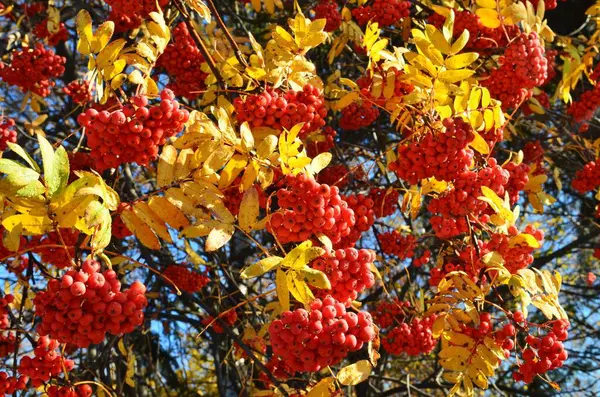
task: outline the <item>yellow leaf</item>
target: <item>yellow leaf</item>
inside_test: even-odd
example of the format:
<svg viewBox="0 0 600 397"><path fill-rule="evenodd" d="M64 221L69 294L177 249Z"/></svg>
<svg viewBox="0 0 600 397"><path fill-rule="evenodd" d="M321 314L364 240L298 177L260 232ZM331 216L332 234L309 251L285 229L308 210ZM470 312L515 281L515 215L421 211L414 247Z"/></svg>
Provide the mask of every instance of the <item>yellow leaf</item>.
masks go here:
<svg viewBox="0 0 600 397"><path fill-rule="evenodd" d="M478 15L483 26L493 29L498 28L501 24L498 12L494 9L486 8L480 8L476 10L476 15Z"/></svg>
<svg viewBox="0 0 600 397"><path fill-rule="evenodd" d="M473 141L469 142L469 146L478 152L485 155L490 153L490 149L488 143L482 138L480 134L475 131L473 131L474 137Z"/></svg>
<svg viewBox="0 0 600 397"><path fill-rule="evenodd" d="M451 47L446 39L443 34L432 25L426 25L426 33L430 41L435 47L438 50L443 54L447 54L451 52Z"/></svg>
<svg viewBox="0 0 600 397"><path fill-rule="evenodd" d="M328 152L323 152L325 153L321 153L314 158L311 162L311 168L315 175L316 174L317 174L322 170L327 167L329 163L330 163L332 158L332 154Z"/></svg>
<svg viewBox="0 0 600 397"><path fill-rule="evenodd" d="M335 380L333 377L328 377L321 380L314 386L310 390L306 395L306 397L328 397L332 396L332 386Z"/></svg>
<svg viewBox="0 0 600 397"><path fill-rule="evenodd" d="M518 235L513 237L509 240L509 247L512 247L511 248L516 246L525 245L532 248L540 248L540 244L538 240L533 236L529 234L525 233L522 233Z"/></svg>
<svg viewBox="0 0 600 397"><path fill-rule="evenodd" d="M299 270L298 275L305 281L309 284L315 287L326 290L331 290L331 284L325 273L313 268L306 267L306 268Z"/></svg>
<svg viewBox="0 0 600 397"><path fill-rule="evenodd" d="M464 53L456 55L446 59L445 64L448 69L461 69L468 66L478 59L479 55L480 54L473 52L469 53Z"/></svg>
<svg viewBox="0 0 600 397"><path fill-rule="evenodd" d="M516 2L512 4L505 7L501 10L501 14L504 18L503 22L507 25L513 25L519 23L527 18L527 10L525 4L521 2Z"/></svg>
<svg viewBox="0 0 600 397"><path fill-rule="evenodd" d="M255 12L260 12L261 10L261 0L251 0L251 3Z"/></svg>
<svg viewBox="0 0 600 397"><path fill-rule="evenodd" d="M301 303L305 304L309 304L314 298L313 294L309 287L304 281L299 279L296 271L289 271L286 275L286 279L288 288L290 292L295 299Z"/></svg>
<svg viewBox="0 0 600 397"><path fill-rule="evenodd" d="M475 72L475 71L467 69L460 69L458 70L448 70L440 72L438 76L440 80L449 83L453 84L459 82L468 78L472 76Z"/></svg>
<svg viewBox="0 0 600 397"><path fill-rule="evenodd" d="M269 14L273 14L275 11L275 4L274 0L264 0L265 4L265 8L266 10Z"/></svg>
<svg viewBox="0 0 600 397"><path fill-rule="evenodd" d="M139 239L142 244L151 249L157 250L160 249L160 243L158 238L149 226L145 223L131 210L126 210L121 213L121 218L129 230Z"/></svg>
<svg viewBox="0 0 600 397"><path fill-rule="evenodd" d="M231 238L235 231L234 226L226 223L222 223L211 231L206 239L205 248L208 251L214 251L220 248L226 244Z"/></svg>
<svg viewBox="0 0 600 397"><path fill-rule="evenodd" d="M372 367L368 360L361 360L345 367L340 370L337 375L337 379L341 384L349 386L356 385L366 380L370 375Z"/></svg>
<svg viewBox="0 0 600 397"><path fill-rule="evenodd" d="M485 186L481 187L484 197L478 197L478 199L487 202L498 215L505 221L511 224L515 223L514 222L514 216L510 208L507 208L505 201L499 198L495 192L491 189Z"/></svg>
<svg viewBox="0 0 600 397"><path fill-rule="evenodd" d="M118 349L121 354L126 357L127 357L127 350L125 347L123 338L121 338L118 343Z"/></svg>
<svg viewBox="0 0 600 397"><path fill-rule="evenodd" d="M248 151L252 150L254 147L254 137L250 128L248 122L244 122L240 127L240 134L242 142L242 145L245 150Z"/></svg>
<svg viewBox="0 0 600 397"><path fill-rule="evenodd" d="M229 186L245 168L247 164L247 158L245 155L235 154L227 164L220 174L220 177L218 185L219 189L223 189Z"/></svg>
<svg viewBox="0 0 600 397"><path fill-rule="evenodd" d="M289 290L287 282L286 273L279 267L276 274L276 289L278 298L282 311L287 311L290 309Z"/></svg>
<svg viewBox="0 0 600 397"><path fill-rule="evenodd" d="M442 334L445 328L445 314L441 314L443 315L438 316L434 322L432 326L432 334L434 338L439 338Z"/></svg>
<svg viewBox="0 0 600 397"><path fill-rule="evenodd" d="M341 110L353 103L359 98L359 93L355 91L352 91L343 97L339 100L335 102L335 106L336 110Z"/></svg>
<svg viewBox="0 0 600 397"><path fill-rule="evenodd" d="M184 247L187 254L188 254L188 258L193 264L198 265L202 265L206 264L206 261L197 253L193 250L188 240L186 238L184 241Z"/></svg>
<svg viewBox="0 0 600 397"><path fill-rule="evenodd" d="M170 185L175 179L174 173L175 167L175 163L177 156L177 149L173 146L169 145L165 145L162 150L159 160L157 170L157 183L159 187L164 187Z"/></svg>
<svg viewBox="0 0 600 397"><path fill-rule="evenodd" d="M462 360L466 360L471 354L470 350L464 347L460 346L450 346L440 350L439 357L444 359L453 358L458 358ZM446 367L446 369L451 370L455 369Z"/></svg>
<svg viewBox="0 0 600 397"><path fill-rule="evenodd" d="M162 219L155 213L147 203L143 201L139 201L134 205L133 209L135 214L144 222L162 239L169 243L172 243L172 239L170 235L166 225Z"/></svg>
<svg viewBox="0 0 600 397"><path fill-rule="evenodd" d="M255 224L259 214L259 195L255 187L251 187L251 188L245 191L241 202L240 207L238 218L240 228L245 231L249 231L252 230L252 226Z"/></svg>
<svg viewBox="0 0 600 397"><path fill-rule="evenodd" d="M12 215L6 218L2 222L2 226L10 232L15 228L22 228L24 235L40 235L52 230L52 222L47 215L45 215L17 214L19 215Z"/></svg>
<svg viewBox="0 0 600 397"><path fill-rule="evenodd" d="M468 42L470 35L468 30L464 29L460 36L458 37L452 45L451 52L451 54L456 54L460 52L466 45Z"/></svg>
<svg viewBox="0 0 600 397"><path fill-rule="evenodd" d="M91 44L93 39L92 24L92 20L91 16L87 10L81 9L77 15L76 22L77 31L79 38L77 45L77 50L80 54L85 55L89 55L92 53Z"/></svg>
<svg viewBox="0 0 600 397"><path fill-rule="evenodd" d="M114 30L115 26L113 21L106 21L100 25L97 29L91 42L91 50L94 54L98 53L106 47L112 37Z"/></svg>
<svg viewBox="0 0 600 397"><path fill-rule="evenodd" d="M278 139L275 135L267 135L259 145L256 152L257 156L261 159L265 159L269 157L273 153L277 147Z"/></svg>
<svg viewBox="0 0 600 397"><path fill-rule="evenodd" d="M210 23L211 21L211 15L210 10L202 0L186 0L186 3L190 5L206 22L206 23Z"/></svg>
<svg viewBox="0 0 600 397"><path fill-rule="evenodd" d="M190 222L182 211L170 202L167 198L160 196L152 196L150 199L148 204L153 211L164 221L177 230L181 230L190 225Z"/></svg>
<svg viewBox="0 0 600 397"><path fill-rule="evenodd" d="M106 46L98 55L96 59L98 69L103 70L113 64L117 60L120 53L127 42L123 39L117 39Z"/></svg>
<svg viewBox="0 0 600 397"><path fill-rule="evenodd" d="M261 260L251 265L242 271L240 275L243 279L258 277L271 270L280 264L283 258L276 256L272 256Z"/></svg>

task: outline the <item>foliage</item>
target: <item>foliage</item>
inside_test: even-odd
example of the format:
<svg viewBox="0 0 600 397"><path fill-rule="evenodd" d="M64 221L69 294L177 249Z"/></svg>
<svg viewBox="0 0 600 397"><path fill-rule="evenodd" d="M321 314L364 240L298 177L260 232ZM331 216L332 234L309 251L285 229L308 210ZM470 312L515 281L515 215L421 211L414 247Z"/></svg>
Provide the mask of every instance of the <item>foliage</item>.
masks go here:
<svg viewBox="0 0 600 397"><path fill-rule="evenodd" d="M0 395L96 396L205 395L307 396L424 394L473 396L491 389L511 395L597 390L597 350L594 331L598 309L594 272L598 271L600 176L596 113L600 105L600 66L597 62L600 4L589 4L587 24L571 35L556 35L551 17L567 6L553 0L395 1L170 0L126 2L122 0L64 1L0 2L0 89L0 222L0 275L6 284L0 304Z"/></svg>

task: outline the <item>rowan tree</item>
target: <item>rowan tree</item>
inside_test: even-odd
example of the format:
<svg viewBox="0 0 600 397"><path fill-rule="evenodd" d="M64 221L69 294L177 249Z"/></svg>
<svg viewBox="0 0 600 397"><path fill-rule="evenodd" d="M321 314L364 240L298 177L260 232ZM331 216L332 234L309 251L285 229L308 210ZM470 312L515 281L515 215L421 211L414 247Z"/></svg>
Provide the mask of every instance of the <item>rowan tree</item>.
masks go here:
<svg viewBox="0 0 600 397"><path fill-rule="evenodd" d="M246 395L250 396L535 395L598 393L598 287L595 281L600 259L600 147L598 137L600 3L508 0L449 1L385 0L166 0L42 1L0 0L0 276L5 283L0 298L0 396L141 396Z"/></svg>

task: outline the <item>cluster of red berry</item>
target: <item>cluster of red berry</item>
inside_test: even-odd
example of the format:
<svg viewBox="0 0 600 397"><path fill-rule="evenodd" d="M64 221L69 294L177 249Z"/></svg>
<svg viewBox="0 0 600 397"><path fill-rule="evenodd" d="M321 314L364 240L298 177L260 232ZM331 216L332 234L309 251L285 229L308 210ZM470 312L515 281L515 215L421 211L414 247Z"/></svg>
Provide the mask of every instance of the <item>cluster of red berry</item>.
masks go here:
<svg viewBox="0 0 600 397"><path fill-rule="evenodd" d="M548 62L545 56L545 51L536 32L527 33L522 33L508 45L503 56L499 60L501 67L492 71L488 79L482 81L482 84L488 88L492 97L501 100L503 109L515 108L533 95L533 88L541 86L548 78Z"/></svg>
<svg viewBox="0 0 600 397"><path fill-rule="evenodd" d="M328 32L332 32L338 29L341 25L342 21L342 17L337 2L333 0L321 0L318 5L314 9L315 15L315 19L326 19L326 23L324 31Z"/></svg>
<svg viewBox="0 0 600 397"><path fill-rule="evenodd" d="M87 384L82 384L84 385L79 385L74 388L69 386L64 386L60 387L55 385L48 387L46 390L48 397L91 397L93 393L93 390L91 386Z"/></svg>
<svg viewBox="0 0 600 397"><path fill-rule="evenodd" d="M398 230L393 230L393 231L381 233L377 236L383 253L395 256L402 260L414 257L417 246L417 241L415 236L411 234L403 235Z"/></svg>
<svg viewBox="0 0 600 397"><path fill-rule="evenodd" d="M572 183L573 188L582 194L593 190L600 186L600 162L592 161L584 165L583 169L577 171L573 180Z"/></svg>
<svg viewBox="0 0 600 397"><path fill-rule="evenodd" d="M391 301L381 301L375 305L375 307L371 312L374 321L382 331L400 324L403 318L407 316L411 305L409 301L401 301L397 298L395 298Z"/></svg>
<svg viewBox="0 0 600 397"><path fill-rule="evenodd" d="M531 141L526 143L522 150L523 152L523 160L526 164L530 165L530 169L536 167L532 174L536 175L545 174L543 163L544 161L545 151L542 146L540 141Z"/></svg>
<svg viewBox="0 0 600 397"><path fill-rule="evenodd" d="M338 188L342 188L348 185L350 181L351 176L350 171L346 165L342 164L337 164L335 165L331 165L327 167L318 174L317 179L319 183L325 184L331 186L337 186Z"/></svg>
<svg viewBox="0 0 600 397"><path fill-rule="evenodd" d="M23 11L26 16L28 17L32 17L40 13L45 11L47 9L47 5L45 2L41 1L37 1L35 2L25 2L22 6Z"/></svg>
<svg viewBox="0 0 600 397"><path fill-rule="evenodd" d="M563 366L564 361L568 358L568 354L562 342L566 340L568 336L568 328L570 325L568 320L559 319L552 322L552 330L548 332L544 337L536 337L532 335L527 335L526 340L528 347L523 351L522 356L524 363L519 366L517 371L513 373L513 378L517 381L522 381L526 383L531 383L534 377L538 375Z"/></svg>
<svg viewBox="0 0 600 397"><path fill-rule="evenodd" d="M510 235L492 233L490 239L486 244L484 251L489 252L497 251L505 261L504 266L510 273L515 274L518 270L523 269L530 265L534 261L533 250L535 249L524 243L518 244L511 244L510 239L518 234L516 227L511 226L508 231ZM536 229L531 225L526 225L524 232L533 236L541 244L545 235L542 230Z"/></svg>
<svg viewBox="0 0 600 397"><path fill-rule="evenodd" d="M88 144L92 150L91 154L96 163L94 168L100 171L110 168L117 168L121 163L135 162L141 165L146 165L158 155L159 145L163 145L167 139L180 131L189 117L189 112L185 109L181 109L171 90L165 89L160 94L160 103L150 107L148 98L142 95L133 97L130 104L110 112L106 110L99 111L91 108L80 114L77 119L80 125L86 128L87 132Z"/></svg>
<svg viewBox="0 0 600 397"><path fill-rule="evenodd" d="M22 357L19 363L19 373L30 378L33 387L38 387L48 382L51 378L55 378L65 370L68 372L72 370L74 366L74 361L63 357L56 351L61 344L55 339L51 339L46 336L41 336L38 340L34 352L34 357L26 356Z"/></svg>
<svg viewBox="0 0 600 397"><path fill-rule="evenodd" d="M325 126L320 132L311 134L305 144L308 156L312 158L316 157L317 155L325 152L329 152L335 145L334 141L337 133L333 128L329 126Z"/></svg>
<svg viewBox="0 0 600 397"><path fill-rule="evenodd" d="M172 31L172 39L161 56L157 59L157 67L164 68L170 80L166 87L170 89L178 96L183 96L190 99L195 99L202 94L202 90L206 88L205 80L208 74L202 70L202 66L205 62L203 55L190 35L186 22L180 22Z"/></svg>
<svg viewBox="0 0 600 397"><path fill-rule="evenodd" d="M203 325L208 326L210 325L215 333L221 334L225 331L219 321L213 321L215 320L213 316L207 316L201 320ZM234 325L238 318L236 310L228 310L221 316L218 318L230 327Z"/></svg>
<svg viewBox="0 0 600 397"><path fill-rule="evenodd" d="M126 202L121 202L118 206L116 211L117 215L113 218L111 226L111 235L118 239L123 239L132 235L133 235L132 231L125 224L120 214L127 210L127 211L132 209L131 204Z"/></svg>
<svg viewBox="0 0 600 397"><path fill-rule="evenodd" d="M0 116L0 152L6 150L8 147L7 143L16 143L17 139L17 132L13 128L15 125L15 121L11 118Z"/></svg>
<svg viewBox="0 0 600 397"><path fill-rule="evenodd" d="M434 177L438 180L451 181L467 170L475 153L467 147L474 138L473 130L470 124L460 119L445 119L444 124L445 130L439 133L429 132L408 143L398 145L398 160L390 164L390 170L394 171L398 177L413 185L426 178Z"/></svg>
<svg viewBox="0 0 600 397"><path fill-rule="evenodd" d="M281 380L285 380L289 378L294 375L295 371L288 367L284 361L280 357L276 356L272 356L265 364L266 369L276 378ZM260 372L259 378L268 388L272 383L268 376L266 372Z"/></svg>
<svg viewBox="0 0 600 397"><path fill-rule="evenodd" d="M510 352L515 346L514 340L516 332L515 326L509 323L505 325L500 329L494 332L493 325L493 320L489 312L479 313L479 326L470 326L465 324L461 324L461 333L475 340L475 345L483 343L485 338L493 338L496 345L504 349L504 357L507 358L510 356Z"/></svg>
<svg viewBox="0 0 600 397"><path fill-rule="evenodd" d="M157 5L163 9L171 0L139 0L135 1L119 0L105 0L106 3L111 6L111 11L108 19L115 22L115 29L117 32L121 32L139 27L144 19L152 12L157 10Z"/></svg>
<svg viewBox="0 0 600 397"><path fill-rule="evenodd" d="M41 43L37 43L35 48L26 47L20 50L15 50L10 54L11 64L6 64L0 61L0 79L4 80L8 85L13 85L18 87L24 92L32 92L40 96L45 97L50 94L50 87L54 87L55 83L49 79L60 76L64 73L66 58L57 55L50 49L46 49Z"/></svg>
<svg viewBox="0 0 600 397"><path fill-rule="evenodd" d="M63 88L64 93L71 97L74 103L82 106L92 101L93 98L91 86L87 80L75 80L70 82L67 86Z"/></svg>
<svg viewBox="0 0 600 397"><path fill-rule="evenodd" d="M15 346L16 340L15 335L11 333L8 333L5 335L0 334L0 358L8 357L10 355L15 352ZM0 319L2 316L0 314Z"/></svg>
<svg viewBox="0 0 600 397"><path fill-rule="evenodd" d="M77 178L74 171L90 171L94 164L94 162L91 156L90 152L76 151L78 152L69 152L68 155L69 161L70 175L69 182L71 182Z"/></svg>
<svg viewBox="0 0 600 397"><path fill-rule="evenodd" d="M436 317L434 314L423 318L415 317L409 322L404 321L387 332L381 339L381 343L384 349L389 353L393 355L401 355L403 352L410 356L416 356L430 353L435 347L438 341L434 336L433 338L432 327Z"/></svg>
<svg viewBox="0 0 600 397"><path fill-rule="evenodd" d="M409 315L412 310L411 305L409 301L401 301L396 298L389 302L381 302L376 305L372 313L374 321L381 329L382 336L381 341L382 345L387 352L394 355L398 355L405 353L411 356L415 356L431 352L437 343L437 339L433 338L432 329L436 316L432 315L421 318L415 316L409 321Z"/></svg>
<svg viewBox="0 0 600 397"><path fill-rule="evenodd" d="M79 347L87 347L91 344L97 344L103 341L107 332L117 335L133 332L134 328L142 324L144 319L143 309L147 306L147 300L145 296L146 287L139 281L134 282L128 290L121 292L121 284L113 270L99 271L101 267L99 263L88 258L83 264L80 271L70 270L59 279L51 279L46 290L37 294L34 300L36 315L41 318L41 323L38 327L38 334L43 335L49 335L63 343L69 343Z"/></svg>
<svg viewBox="0 0 600 397"><path fill-rule="evenodd" d="M310 311L299 309L283 312L280 319L274 320L269 327L269 332L273 354L281 359L292 372L316 372L325 367L336 364L343 360L349 352L360 350L364 344L376 338L371 316L368 312L347 312L343 304L328 296L322 300L316 299L310 305Z"/></svg>
<svg viewBox="0 0 600 397"><path fill-rule="evenodd" d="M9 311L8 305L12 303L14 300L14 296L10 294L6 294L3 298L0 299L0 330L9 328L9 320L8 309Z"/></svg>
<svg viewBox="0 0 600 397"><path fill-rule="evenodd" d="M207 276L190 270L187 266L181 265L168 265L163 274L163 276L171 280L180 290L192 293L200 291L210 280Z"/></svg>
<svg viewBox="0 0 600 397"><path fill-rule="evenodd" d="M550 10L556 8L558 4L557 0L544 0L545 10ZM537 9L539 1L540 0L526 0L530 2L531 2L535 9ZM524 3L526 2L522 0L523 4ZM564 1L566 0L561 0Z"/></svg>
<svg viewBox="0 0 600 397"><path fill-rule="evenodd" d="M310 266L325 273L331 284L331 290L316 290L316 296L322 298L330 294L335 299L349 307L353 300L357 299L358 294L374 285L375 279L371 270L371 267L376 258L374 252L366 249L344 248L329 252L311 262Z"/></svg>
<svg viewBox="0 0 600 397"><path fill-rule="evenodd" d="M354 211L355 217L355 224L349 235L343 238L338 245L340 247L353 247L357 241L361 238L362 234L367 231L373 226L375 219L374 202L369 196L361 194L354 195L346 196L342 198L348 203L348 207Z"/></svg>
<svg viewBox="0 0 600 397"><path fill-rule="evenodd" d="M479 220L483 223L487 223L488 218L486 217L491 209L487 203L478 199L482 194L482 187L486 186L495 192L499 197L504 197L505 187L509 180L509 172L499 166L494 158L489 158L488 166L477 171L466 171L462 173L454 180L453 187L449 189L442 195L431 200L428 206L428 210L435 215L431 217L431 223L436 234L440 238L449 238L464 233L468 230L465 217L469 216Z"/></svg>
<svg viewBox="0 0 600 397"><path fill-rule="evenodd" d="M356 131L369 126L379 117L380 112L378 108L364 101L360 104L354 103L342 109L339 125L342 129L349 131Z"/></svg>
<svg viewBox="0 0 600 397"><path fill-rule="evenodd" d="M573 117L574 122L581 122L591 119L600 105L600 82L595 87L582 93L577 101L573 101L566 111Z"/></svg>
<svg viewBox="0 0 600 397"><path fill-rule="evenodd" d="M307 136L325 126L325 118L328 112L322 94L317 87L306 84L301 91L288 91L284 93L277 90L268 89L259 94L236 98L233 103L236 113L236 119L239 123L248 122L251 127L268 127L279 131L283 128L289 130L294 126L300 123L304 123L299 136L303 140Z"/></svg>
<svg viewBox="0 0 600 397"><path fill-rule="evenodd" d="M25 390L27 387L27 383L29 379L25 376L17 377L13 376L9 376L7 372L1 371L0 374L0 396L4 397L8 395L12 395L16 392L20 390Z"/></svg>
<svg viewBox="0 0 600 397"><path fill-rule="evenodd" d="M525 187L529 181L529 175L530 167L525 163L518 164L514 162L509 162L503 165L504 169L509 172L509 180L505 187L506 192L508 192L510 203L511 205L515 205L519 198L519 193L524 190Z"/></svg>
<svg viewBox="0 0 600 397"><path fill-rule="evenodd" d="M125 224L122 219L120 215L118 215L113 218L111 226L111 232L112 236L118 239L123 239L132 235L134 235Z"/></svg>
<svg viewBox="0 0 600 397"><path fill-rule="evenodd" d="M57 231L52 231L43 236L33 236L30 245L34 247L48 245L59 245L63 247L49 247L37 248L33 251L39 254L43 263L50 264L60 269L72 266L73 264L72 258L75 256L75 246L79 237L79 231L75 229L70 229L62 228Z"/></svg>
<svg viewBox="0 0 600 397"><path fill-rule="evenodd" d="M318 233L323 233L335 244L348 235L355 224L355 213L341 197L337 187L317 183L314 179L303 174L295 175L288 175L285 180L286 188L277 191L278 204L281 210L273 214L267 224L267 231L276 236L280 243L298 242L306 240Z"/></svg>
<svg viewBox="0 0 600 397"><path fill-rule="evenodd" d="M374 202L374 206L375 216L379 218L389 216L395 213L398 208L399 191L397 190L374 187L369 190L369 195Z"/></svg>
<svg viewBox="0 0 600 397"><path fill-rule="evenodd" d="M391 26L397 24L402 19L410 16L411 2L403 0L373 0L368 6L360 6L351 11L358 24L362 26L367 24L370 21L378 23L379 27Z"/></svg>
<svg viewBox="0 0 600 397"><path fill-rule="evenodd" d="M59 43L68 40L69 34L64 23L60 22L58 31L54 33L50 33L48 29L48 19L44 19L36 25L33 30L33 34L39 38L46 39L48 44L51 46L55 46Z"/></svg>

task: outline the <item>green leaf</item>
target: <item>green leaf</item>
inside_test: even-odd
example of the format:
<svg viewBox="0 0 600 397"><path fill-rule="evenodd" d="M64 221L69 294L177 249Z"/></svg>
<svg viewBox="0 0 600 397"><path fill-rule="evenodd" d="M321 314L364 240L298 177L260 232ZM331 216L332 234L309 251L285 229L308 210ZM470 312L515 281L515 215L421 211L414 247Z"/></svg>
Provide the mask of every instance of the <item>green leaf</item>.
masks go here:
<svg viewBox="0 0 600 397"><path fill-rule="evenodd" d="M6 180L13 186L17 187L21 187L26 186L35 181L39 179L40 174L34 170L12 160L6 159L0 159L0 173L5 173L7 176Z"/></svg>
<svg viewBox="0 0 600 397"><path fill-rule="evenodd" d="M43 161L43 170L45 183L48 189L49 194L51 197L56 190L58 184L54 177L55 171L54 172L55 160L55 154L51 144L48 141L42 134L38 134L38 139Z"/></svg>
<svg viewBox="0 0 600 397"><path fill-rule="evenodd" d="M38 180L35 180L17 191L16 195L20 197L30 198L39 196L44 194L46 190L42 183Z"/></svg>
<svg viewBox="0 0 600 397"><path fill-rule="evenodd" d="M272 256L261 260L253 264L245 269L241 272L241 278L245 279L257 277L271 270L275 267L280 264L283 258L278 256Z"/></svg>
<svg viewBox="0 0 600 397"><path fill-rule="evenodd" d="M56 151L54 155L54 162L52 168L53 173L50 178L46 180L49 186L49 194L53 196L63 191L67 187L70 172L68 155L65 149L61 145ZM49 177L45 175L45 179Z"/></svg>
<svg viewBox="0 0 600 397"><path fill-rule="evenodd" d="M11 142L7 142L7 146L16 154L20 156L23 160L25 160L30 167L35 170L39 173L40 169L36 162L33 159L21 146Z"/></svg>

